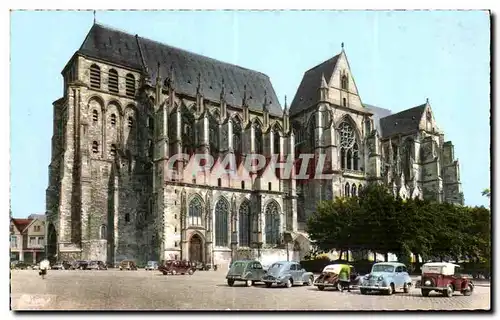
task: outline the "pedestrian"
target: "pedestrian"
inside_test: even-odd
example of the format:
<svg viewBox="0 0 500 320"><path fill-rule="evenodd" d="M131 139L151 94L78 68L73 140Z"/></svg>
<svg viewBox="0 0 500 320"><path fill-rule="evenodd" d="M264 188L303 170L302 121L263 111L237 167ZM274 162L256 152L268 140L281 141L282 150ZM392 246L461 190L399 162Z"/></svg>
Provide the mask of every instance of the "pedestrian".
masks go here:
<svg viewBox="0 0 500 320"><path fill-rule="evenodd" d="M350 266L348 265L342 265L341 268L339 275L339 281L341 285L341 292L343 292L346 288L350 293Z"/></svg>
<svg viewBox="0 0 500 320"><path fill-rule="evenodd" d="M39 274L44 280L46 273L47 275L47 270L48 270L50 266L50 262L45 257L40 263L40 269Z"/></svg>

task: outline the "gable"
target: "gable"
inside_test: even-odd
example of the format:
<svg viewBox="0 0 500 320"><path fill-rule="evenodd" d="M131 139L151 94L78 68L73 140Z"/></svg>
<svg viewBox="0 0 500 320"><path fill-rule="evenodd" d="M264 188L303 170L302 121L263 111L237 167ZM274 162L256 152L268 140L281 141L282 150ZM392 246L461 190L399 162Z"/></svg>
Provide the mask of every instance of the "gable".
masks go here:
<svg viewBox="0 0 500 320"><path fill-rule="evenodd" d="M331 75L327 80L329 87L341 89L341 79L342 75L346 75L348 79L348 91L349 93L358 95L358 90L353 78L351 70L346 56L344 50L339 56L334 71Z"/></svg>
<svg viewBox="0 0 500 320"><path fill-rule="evenodd" d="M77 52L83 55L122 65L140 71L147 71L151 79L156 79L158 71L158 63L160 63L159 73L163 80L170 78L172 68L174 76L174 86L177 92L195 97L198 84L198 74L200 80L201 90L204 97L212 101L220 102L221 87L224 80L225 100L230 106L241 106L246 87L247 104L252 109L262 111L265 99L268 103L269 114L281 116L282 110L272 85L268 76L259 72L216 60L164 44L97 24L94 24Z"/></svg>
<svg viewBox="0 0 500 320"><path fill-rule="evenodd" d="M357 87L354 80L345 52L343 50L341 53L329 59L309 70L305 72L301 82L290 106L290 115L292 116L305 110L317 104L320 99L320 89L323 83L323 76L326 81L329 89L327 101L336 105L343 106L345 99L345 104L348 108L356 110L359 112L366 112L359 96ZM347 90L342 90L341 81L343 75L347 76L348 84Z"/></svg>
<svg viewBox="0 0 500 320"><path fill-rule="evenodd" d="M40 234L44 234L45 232L45 223L43 220L37 219L33 219L31 223L27 227L27 232L31 234L33 233ZM36 231L35 230L36 228L34 227L40 227L40 230Z"/></svg>
<svg viewBox="0 0 500 320"><path fill-rule="evenodd" d="M431 108L429 104L427 102L426 107L422 113L419 125L419 130L424 130L428 132L439 132L439 129L435 120L434 115Z"/></svg>

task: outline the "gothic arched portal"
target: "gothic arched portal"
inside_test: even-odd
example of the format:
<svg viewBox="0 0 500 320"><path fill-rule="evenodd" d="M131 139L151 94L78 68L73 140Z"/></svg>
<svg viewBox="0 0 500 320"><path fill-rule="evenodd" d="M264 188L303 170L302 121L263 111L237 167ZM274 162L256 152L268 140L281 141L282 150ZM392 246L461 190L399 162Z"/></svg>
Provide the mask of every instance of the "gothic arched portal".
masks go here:
<svg viewBox="0 0 500 320"><path fill-rule="evenodd" d="M203 262L203 241L201 237L197 234L195 234L197 233L193 234L189 242L189 260L193 262Z"/></svg>

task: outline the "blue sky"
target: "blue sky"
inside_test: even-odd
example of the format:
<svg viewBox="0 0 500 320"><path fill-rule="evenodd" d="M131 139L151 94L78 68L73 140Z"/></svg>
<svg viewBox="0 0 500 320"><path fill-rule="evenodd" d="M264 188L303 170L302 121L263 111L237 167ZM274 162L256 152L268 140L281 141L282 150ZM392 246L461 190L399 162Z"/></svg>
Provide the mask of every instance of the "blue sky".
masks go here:
<svg viewBox="0 0 500 320"><path fill-rule="evenodd" d="M355 81L363 102L392 110L396 112L424 103L428 97L440 128L445 130L445 140L452 140L455 146L455 157L459 158L466 205L488 205L487 199L481 196L481 190L490 186L490 50L489 17L486 12L472 11L395 11L391 12L363 11L336 11L214 12L158 11L154 12L98 11L96 15L98 22L132 33L224 61L262 72L268 75L282 104L285 96L291 101L305 71L338 53L343 41ZM11 13L11 204L14 217L20 217L45 211L45 190L47 186L52 132L52 102L62 96L63 82L60 73L65 64L82 43L93 22L93 14L89 11L63 11L29 12Z"/></svg>

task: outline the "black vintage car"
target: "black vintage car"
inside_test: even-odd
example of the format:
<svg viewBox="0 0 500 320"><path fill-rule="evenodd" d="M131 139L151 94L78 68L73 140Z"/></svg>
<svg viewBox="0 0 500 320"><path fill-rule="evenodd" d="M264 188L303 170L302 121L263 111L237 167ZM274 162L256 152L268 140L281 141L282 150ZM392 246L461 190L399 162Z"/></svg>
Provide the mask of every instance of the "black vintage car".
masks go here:
<svg viewBox="0 0 500 320"><path fill-rule="evenodd" d="M71 269L76 270L86 270L88 268L89 262L90 261L82 260L78 260L74 261L71 267Z"/></svg>
<svg viewBox="0 0 500 320"><path fill-rule="evenodd" d="M126 259L121 261L118 267L120 271L123 270L138 270L137 266L134 260L130 260Z"/></svg>
<svg viewBox="0 0 500 320"><path fill-rule="evenodd" d="M102 261L93 260L91 261L90 261L87 267L88 270L107 270L107 265Z"/></svg>
<svg viewBox="0 0 500 320"><path fill-rule="evenodd" d="M51 269L54 270L69 270L72 268L72 264L68 261L60 261L53 264L52 263Z"/></svg>
<svg viewBox="0 0 500 320"><path fill-rule="evenodd" d="M158 267L158 271L162 272L164 275L173 274L171 275L182 274L186 274L191 275L197 270L194 262L191 262L182 260L167 260L162 262Z"/></svg>

